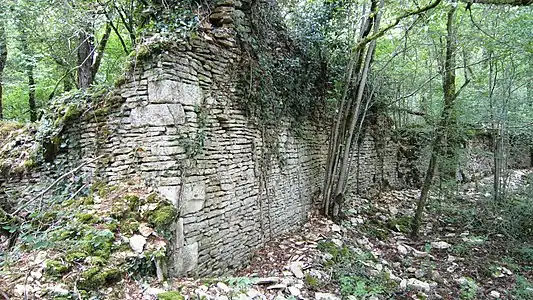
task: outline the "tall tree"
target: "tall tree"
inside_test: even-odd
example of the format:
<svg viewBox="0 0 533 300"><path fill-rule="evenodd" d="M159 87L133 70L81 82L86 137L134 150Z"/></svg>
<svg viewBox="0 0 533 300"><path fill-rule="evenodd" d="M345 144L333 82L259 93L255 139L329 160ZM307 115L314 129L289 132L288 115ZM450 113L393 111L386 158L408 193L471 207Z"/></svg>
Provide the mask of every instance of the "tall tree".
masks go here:
<svg viewBox="0 0 533 300"><path fill-rule="evenodd" d="M78 66L77 64L78 84L78 88L83 89L87 88L92 85L99 69L112 28L111 21L107 21L105 28L105 32L97 44L95 44L95 33L94 24L90 23L86 24L82 30L78 33L79 43L77 52Z"/></svg>
<svg viewBox="0 0 533 300"><path fill-rule="evenodd" d="M427 5L405 13L395 18L393 22L381 28L380 23L384 8L384 1L372 0L370 10L361 23L355 44L349 54L350 59L345 72L344 88L340 102L335 124L332 128L331 140L330 140L326 167L326 171L322 194L322 207L325 215L337 219L342 208L349 173L352 144L358 139L359 132L357 124L363 122L360 113L365 94L368 98L367 81L372 65L377 39L396 26L403 20L409 17L423 13L437 6L442 0L435 0Z"/></svg>
<svg viewBox="0 0 533 300"><path fill-rule="evenodd" d="M6 65L8 52L7 47L7 42L5 26L4 19L0 19L0 120L4 119L3 118L3 76L5 65Z"/></svg>

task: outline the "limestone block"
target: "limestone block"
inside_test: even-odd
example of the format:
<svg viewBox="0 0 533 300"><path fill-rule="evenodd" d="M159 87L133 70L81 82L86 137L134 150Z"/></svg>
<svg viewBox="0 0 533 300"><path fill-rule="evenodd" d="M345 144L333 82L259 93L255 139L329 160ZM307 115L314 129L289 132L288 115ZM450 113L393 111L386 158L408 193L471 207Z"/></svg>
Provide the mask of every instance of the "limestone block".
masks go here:
<svg viewBox="0 0 533 300"><path fill-rule="evenodd" d="M158 188L158 192L177 207L179 206L178 200L179 201L180 186L161 186L159 187Z"/></svg>
<svg viewBox="0 0 533 300"><path fill-rule="evenodd" d="M185 113L181 104L150 104L146 106L138 107L132 109L130 117L132 126L140 127L146 125L159 126L180 125L185 123Z"/></svg>
<svg viewBox="0 0 533 300"><path fill-rule="evenodd" d="M199 211L203 208L206 198L206 186L204 182L196 182L190 183L185 184L183 196L183 201L184 201L182 209L182 215L185 215Z"/></svg>
<svg viewBox="0 0 533 300"><path fill-rule="evenodd" d="M200 87L196 84L185 83L168 80L160 80L158 81L150 81L148 84L149 102L154 104L169 103L180 103L186 105L197 105L201 103L202 95Z"/></svg>
<svg viewBox="0 0 533 300"><path fill-rule="evenodd" d="M182 269L183 273L189 272L197 268L198 264L198 242L195 242L191 244L184 247L182 251L183 262Z"/></svg>

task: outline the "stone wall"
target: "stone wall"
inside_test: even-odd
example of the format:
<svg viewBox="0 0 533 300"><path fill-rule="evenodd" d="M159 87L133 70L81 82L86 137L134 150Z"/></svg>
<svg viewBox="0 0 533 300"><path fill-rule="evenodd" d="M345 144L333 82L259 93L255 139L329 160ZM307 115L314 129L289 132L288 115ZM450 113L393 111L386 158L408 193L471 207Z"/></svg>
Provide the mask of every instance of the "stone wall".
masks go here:
<svg viewBox="0 0 533 300"><path fill-rule="evenodd" d="M243 266L250 258L254 250L273 237L287 231L296 230L307 218L319 194L323 179L327 147L328 130L321 124L311 122L295 125L290 118L279 121L277 128L271 130L268 137L247 116L237 100L243 95L239 83L241 51L232 22L243 15L235 1L226 1L216 8L211 18L212 24L203 24L204 31L200 36L187 43L162 44L154 39L146 52L132 67L131 73L122 85L103 97L98 106L67 124L62 135L64 145L60 148L54 163L37 166L32 172L10 177L0 176L0 202L19 194L28 199L35 195L61 174L90 158L104 156L93 163L85 165L77 176L87 182L94 178L113 184L124 184L129 181L140 180L172 201L179 209L180 215L175 227L172 274L203 275L214 275L226 273ZM389 137L379 142L370 134L365 134L354 157L352 184L360 193L387 182L390 187L397 187L394 161L397 150Z"/></svg>

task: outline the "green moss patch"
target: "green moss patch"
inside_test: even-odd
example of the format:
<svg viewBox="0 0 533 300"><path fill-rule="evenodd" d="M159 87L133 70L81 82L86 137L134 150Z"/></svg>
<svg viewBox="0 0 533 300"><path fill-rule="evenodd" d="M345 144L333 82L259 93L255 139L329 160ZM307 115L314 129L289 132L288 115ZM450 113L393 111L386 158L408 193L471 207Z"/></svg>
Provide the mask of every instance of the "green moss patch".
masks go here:
<svg viewBox="0 0 533 300"><path fill-rule="evenodd" d="M106 269L98 267L92 267L81 274L81 280L78 285L80 289L91 290L95 290L100 288L104 286L120 280L124 274L121 270L113 268L108 268Z"/></svg>
<svg viewBox="0 0 533 300"><path fill-rule="evenodd" d="M45 263L45 273L46 275L54 277L61 276L69 271L70 267L70 265L66 263L60 261L54 260L47 260Z"/></svg>
<svg viewBox="0 0 533 300"><path fill-rule="evenodd" d="M176 219L178 214L177 210L173 204L166 203L159 206L153 211L149 212L148 217L148 221L157 228L163 229L164 228L171 225Z"/></svg>
<svg viewBox="0 0 533 300"><path fill-rule="evenodd" d="M164 292L157 295L157 299L160 300L182 300L186 299L178 292L174 291L167 291L169 292Z"/></svg>

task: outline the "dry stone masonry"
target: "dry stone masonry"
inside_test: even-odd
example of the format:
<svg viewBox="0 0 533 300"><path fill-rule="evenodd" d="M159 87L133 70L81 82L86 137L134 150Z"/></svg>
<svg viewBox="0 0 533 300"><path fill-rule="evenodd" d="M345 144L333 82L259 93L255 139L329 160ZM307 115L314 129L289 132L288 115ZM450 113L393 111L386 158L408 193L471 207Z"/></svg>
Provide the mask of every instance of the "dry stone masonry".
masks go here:
<svg viewBox="0 0 533 300"><path fill-rule="evenodd" d="M246 17L239 1L223 1L214 9L209 22L200 24L203 31L187 43L164 43L155 36L145 45L125 82L110 94L103 96L99 106L67 124L62 137L62 144L53 162L37 166L32 171L19 175L0 175L0 201L23 197L29 200L58 177L87 159L104 155L102 159L84 166L78 177L86 181L96 178L110 184L122 185L131 181L140 180L169 199L179 210L179 218L173 228L173 242L171 270L174 275L220 275L241 267L249 260L254 250L273 237L298 228L307 218L320 194L326 158L328 130L322 125L308 121L296 132L290 119L279 120L275 139L267 139L258 126L249 119L237 100L243 93L239 84L239 74L243 72L240 62L243 55L234 25ZM350 190L364 194L385 187L398 187L402 184L398 178L397 145L391 137L374 129L366 132L354 150Z"/></svg>

